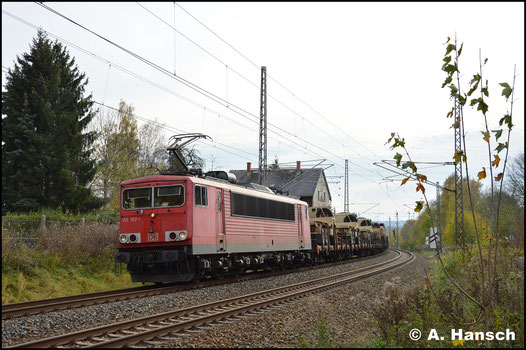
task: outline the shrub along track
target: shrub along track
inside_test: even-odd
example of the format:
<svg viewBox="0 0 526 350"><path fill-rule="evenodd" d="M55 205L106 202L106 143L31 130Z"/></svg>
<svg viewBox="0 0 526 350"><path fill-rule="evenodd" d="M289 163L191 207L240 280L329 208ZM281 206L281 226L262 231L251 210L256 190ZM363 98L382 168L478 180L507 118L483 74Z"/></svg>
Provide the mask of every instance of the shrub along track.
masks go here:
<svg viewBox="0 0 526 350"><path fill-rule="evenodd" d="M415 257L411 252L397 251L397 256L392 259L363 268L269 290L191 307L141 318L98 327L54 337L16 345L10 348L39 347L128 347L136 344L140 346L159 345L158 341L173 340L170 336L176 336L178 332L196 329L211 324L225 322L228 318L248 316L252 313L259 313L294 301L311 294L323 292L346 284L394 269L413 261Z"/></svg>
<svg viewBox="0 0 526 350"><path fill-rule="evenodd" d="M175 284L144 286L125 289L86 294L63 297L2 305L2 319L5 319L67 309L130 299L142 297L160 295L188 290L202 288L248 280L258 278L265 278L293 272L298 272L316 268L322 268L367 259L385 254L384 253L366 257L332 263L272 272L258 272L240 276L206 281L181 284Z"/></svg>

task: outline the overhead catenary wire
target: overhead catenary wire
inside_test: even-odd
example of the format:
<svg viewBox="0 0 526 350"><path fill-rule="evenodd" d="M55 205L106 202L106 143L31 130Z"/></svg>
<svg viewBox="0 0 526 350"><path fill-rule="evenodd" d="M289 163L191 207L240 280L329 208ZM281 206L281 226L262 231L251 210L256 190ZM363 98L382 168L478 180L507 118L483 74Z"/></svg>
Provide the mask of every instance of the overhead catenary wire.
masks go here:
<svg viewBox="0 0 526 350"><path fill-rule="evenodd" d="M90 54L95 57L93 54L77 46L78 50L82 50L86 53ZM157 84L150 81L149 82L149 83L162 89L163 87ZM365 179L374 183L378 183L376 182L364 177L357 173L355 173L355 174L364 178ZM128 71L128 73L140 78L140 76L136 75L132 72ZM193 102L183 96L178 96L180 97L187 100L189 102ZM227 151L220 148L220 147L215 147L221 150L225 151ZM305 145L304 150L308 149L307 148ZM32 26L36 29L39 29L35 27L37 26ZM69 43L67 44L73 45L75 45L71 43ZM337 166L342 167L338 164L337 162ZM106 62L110 62L108 61L106 60ZM355 172L350 171L353 173ZM28 24L27 21L26 24ZM3 12L5 12L4 10ZM7 12L6 14L8 14ZM121 66L120 68L122 68ZM281 134L280 136L282 136ZM228 145L227 147L229 147Z"/></svg>
<svg viewBox="0 0 526 350"><path fill-rule="evenodd" d="M221 150L227 153L249 160L252 158L247 158L246 156L235 153L221 148L216 146L216 144L233 149L237 151L245 153L249 155L256 156L241 149L234 147L215 141L214 140L212 145L208 140L198 139L196 141L204 144ZM188 131L173 127L139 115L134 112L134 117L139 120L161 127L169 131L181 133L188 133ZM93 102L102 106L109 109L119 112L117 108L106 105L97 101L93 101Z"/></svg>
<svg viewBox="0 0 526 350"><path fill-rule="evenodd" d="M305 149L307 149L307 147L303 147L300 144L300 147L302 147L302 150ZM333 154L335 153L329 152L333 155L337 157L342 158L336 155ZM307 141L300 138L297 138L303 141ZM376 182L369 179L366 179L372 182ZM318 147L316 145L312 144L314 147ZM277 134L282 137L284 136L280 135L277 132ZM336 164L339 166L341 166L338 163ZM366 170L370 171L371 170L365 169ZM322 148L319 149L323 150Z"/></svg>
<svg viewBox="0 0 526 350"><path fill-rule="evenodd" d="M188 133L188 131L183 130L145 117L139 115L133 112L133 116L138 120L154 125L158 126L168 131L182 133ZM251 160L251 158L226 150L209 143L204 140L199 139L197 141L209 146L217 148L225 152L244 159ZM250 153L246 151L220 142L214 141L215 144L218 144L224 147L227 147L254 157L257 155ZM114 111L119 112L119 109L114 107L109 106L103 102L92 100L92 102L99 105ZM25 78L44 85L48 87L52 87L48 84L40 80L30 77L25 77ZM3 73L9 73L9 68L2 66Z"/></svg>
<svg viewBox="0 0 526 350"><path fill-rule="evenodd" d="M46 33L71 46L107 64L110 64L114 67L134 77L146 82L151 85L182 99L185 101L202 108L208 108L186 97L176 93L171 90L156 83L114 63L109 61L66 40L59 37L48 31ZM23 23L37 30L39 29L38 27L16 16L15 16L4 10L2 12ZM253 129L249 129L248 127L233 120L221 114L223 117L235 123L246 128L251 131L255 131ZM257 125L258 122L247 117L243 115L240 115ZM220 113L209 108L207 109L219 116ZM293 146L288 145L287 143L282 143L297 150L301 150ZM274 132L284 138L280 133Z"/></svg>
<svg viewBox="0 0 526 350"><path fill-rule="evenodd" d="M235 73L256 88L259 89L260 87L242 74L235 70L230 66L222 60L215 55L198 44L180 31L173 27L157 15L147 8L141 4L137 2L138 5L154 16L163 23L181 35L202 50L226 67L226 77L225 81L229 80L228 79L228 69ZM271 95L272 94L268 94L269 97L277 102L284 107L291 111L295 114L298 114L284 103ZM228 108L228 93L226 93L226 97L225 101ZM326 134L332 138L332 135L327 134L323 129L317 129ZM307 120L307 122L316 127L313 123ZM228 91L228 83L226 83L226 91ZM291 136L297 137L297 134L292 135L291 132ZM363 168L366 170L373 172L372 170Z"/></svg>
<svg viewBox="0 0 526 350"><path fill-rule="evenodd" d="M107 64L112 66L131 76L143 81L161 90L171 94L176 97L197 107L207 109L212 113L219 116L220 113L212 109L192 100L148 79L114 63L97 55L50 32L46 31L47 34L68 45ZM3 9L2 12L23 23L37 30L40 28L18 17L13 15ZM226 119L250 131L255 132L255 130L228 117L223 114L220 114ZM251 122L258 125L258 122L243 115L241 115ZM284 144L294 149L299 150L299 149L284 142ZM274 140L276 140L273 137L268 137ZM277 133L281 137L286 138L281 135ZM203 121L203 127L204 125L204 119Z"/></svg>
<svg viewBox="0 0 526 350"><path fill-rule="evenodd" d="M173 26L173 27L153 12L141 4L137 2L137 4L176 32L180 34L185 38L222 64L226 66L227 70L226 81L228 78L228 68L256 88L260 87L242 74L228 66L226 63L194 41ZM295 118L296 114L313 126L328 136L333 140L335 140L340 143L345 147L346 145L329 134L322 128L317 127L315 124L306 119L300 114L296 113L295 108L292 109L287 105L270 94L268 94L269 97L288 110L293 112ZM177 5L193 18L210 31L229 46L244 57L247 58L219 36L178 4ZM380 176L382 176L378 171L372 168L372 170L364 167L354 162L353 165ZM298 138L296 131L293 136L290 132L291 136ZM228 95L227 93L226 102L228 108ZM351 150L359 156L361 156L360 154L353 150ZM294 94L285 88L288 92L292 94L294 99ZM341 129L329 121L335 127L340 130ZM345 134L350 138L350 135ZM307 103L301 101L305 104ZM327 119L323 116L324 119ZM316 113L320 113L315 111ZM228 90L228 83L227 88Z"/></svg>
<svg viewBox="0 0 526 350"><path fill-rule="evenodd" d="M127 53L159 71L173 78L196 91L211 99L215 102L221 104L226 107L231 109L234 112L245 117L244 112L254 118L259 119L258 117L247 111L233 104L227 105L225 104L225 100L212 93L185 79L168 71L162 67L127 49L80 24L66 16L46 5L38 2L37 4L85 30ZM306 140L303 141L336 157L343 160L345 159ZM269 123L267 124L293 137L296 137L289 132L273 124ZM357 173L354 174L360 176L369 181L376 183L379 183ZM301 147L298 143L289 139L293 143ZM281 135L275 131L273 132L283 137L283 135ZM310 153L321 156L312 151ZM230 108L234 106L237 110ZM337 163L338 166L343 167Z"/></svg>
<svg viewBox="0 0 526 350"><path fill-rule="evenodd" d="M215 36L223 42L241 56L259 70L260 66L256 64L246 56L230 44L214 31L207 26L193 15L176 2L176 5ZM359 142L346 133L342 131L340 127L335 125L335 124L324 116L319 112L296 95L296 98L306 106L332 125L337 129L343 132L346 136L354 141L369 152L375 156L379 158L380 157ZM269 74L268 77L290 94L295 95L295 94L274 78Z"/></svg>
<svg viewBox="0 0 526 350"><path fill-rule="evenodd" d="M199 103L157 83L156 83L149 79L120 66L115 63L97 55L79 46L56 35L46 30L47 34L68 45L90 56L123 72L150 85L155 87L176 97L199 108L207 108L212 113L218 115L218 112ZM40 28L2 9L3 13L37 30ZM245 125L226 117L223 115L226 119L230 120L240 126L252 131L254 130ZM249 119L249 121L257 123Z"/></svg>

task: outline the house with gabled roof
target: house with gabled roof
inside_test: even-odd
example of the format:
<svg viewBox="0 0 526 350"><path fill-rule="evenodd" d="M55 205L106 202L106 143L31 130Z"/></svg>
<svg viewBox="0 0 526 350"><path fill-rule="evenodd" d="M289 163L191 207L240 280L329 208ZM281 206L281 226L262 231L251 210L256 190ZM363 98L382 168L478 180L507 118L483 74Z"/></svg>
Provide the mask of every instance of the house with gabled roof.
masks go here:
<svg viewBox="0 0 526 350"><path fill-rule="evenodd" d="M301 161L297 161L297 168L280 168L276 166L272 166L267 170L265 179L262 184L274 190L282 191L285 194L296 197L306 202L311 206L330 206L331 200L331 196L329 188L323 168L315 168L301 169ZM247 169L241 170L230 170L230 172L236 176L238 183L258 183L259 174L258 169L252 170L250 162L247 162Z"/></svg>

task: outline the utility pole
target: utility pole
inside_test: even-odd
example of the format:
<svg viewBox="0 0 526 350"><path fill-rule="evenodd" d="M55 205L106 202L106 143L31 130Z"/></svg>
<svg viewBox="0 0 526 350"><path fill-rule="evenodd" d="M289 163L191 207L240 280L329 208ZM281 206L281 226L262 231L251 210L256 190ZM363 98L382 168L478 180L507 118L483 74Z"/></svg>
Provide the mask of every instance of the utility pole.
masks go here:
<svg viewBox="0 0 526 350"><path fill-rule="evenodd" d="M412 212L408 211L408 222L410 226L408 228L408 238L409 236L409 232L412 232L413 227L413 223L411 219L411 213Z"/></svg>
<svg viewBox="0 0 526 350"><path fill-rule="evenodd" d="M267 162L267 105L266 82L266 66L261 66L261 87L260 110L260 121L259 144L259 168L258 183L261 185L266 178Z"/></svg>
<svg viewBox="0 0 526 350"><path fill-rule="evenodd" d="M344 212L349 212L349 197L348 178L348 161L349 160L345 159L345 175L344 194Z"/></svg>
<svg viewBox="0 0 526 350"><path fill-rule="evenodd" d="M396 212L396 244L398 250L399 248L399 235L398 218L398 212Z"/></svg>
<svg viewBox="0 0 526 350"><path fill-rule="evenodd" d="M391 224L391 218L389 215L389 231L388 229L389 234L388 235L389 239L390 239L392 231ZM388 243L392 243L394 242L390 242Z"/></svg>
<svg viewBox="0 0 526 350"><path fill-rule="evenodd" d="M437 248L439 252L442 252L441 245L442 241L441 230L441 226L440 207L440 193L439 182L437 182L437 188L436 186L437 195L436 193L437 201L436 199L437 205L437 219L438 221L437 226L438 234L439 244L437 244Z"/></svg>

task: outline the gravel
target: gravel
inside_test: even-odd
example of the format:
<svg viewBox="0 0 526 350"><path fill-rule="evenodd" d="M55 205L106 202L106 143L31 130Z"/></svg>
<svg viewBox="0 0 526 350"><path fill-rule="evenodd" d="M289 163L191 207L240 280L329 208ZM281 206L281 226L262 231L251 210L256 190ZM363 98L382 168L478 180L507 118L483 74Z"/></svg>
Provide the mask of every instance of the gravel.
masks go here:
<svg viewBox="0 0 526 350"><path fill-rule="evenodd" d="M161 347L295 347L306 345L312 347L317 345L318 331L317 323L321 318L325 319L329 336L336 338L338 346L350 346L370 335L370 328L368 310L385 295L385 287L390 284L412 285L424 276L423 269L417 267L429 264L424 258L417 257L417 261L396 270L340 287L321 294L310 296L278 308L256 315L244 317L230 322L194 332L189 332L170 341L166 341ZM103 325L146 316L260 291L319 277L360 268L393 258L396 254L389 250L385 255L341 265L302 272L293 272L281 276L259 279L200 289L110 303L17 318L2 321L2 347Z"/></svg>

